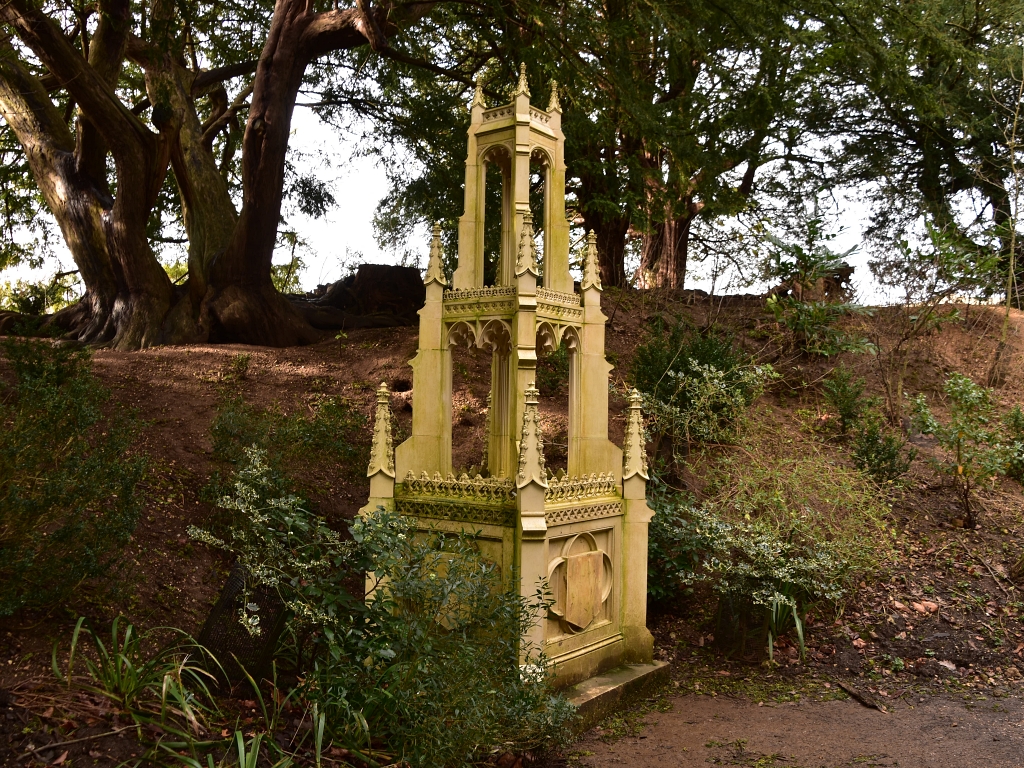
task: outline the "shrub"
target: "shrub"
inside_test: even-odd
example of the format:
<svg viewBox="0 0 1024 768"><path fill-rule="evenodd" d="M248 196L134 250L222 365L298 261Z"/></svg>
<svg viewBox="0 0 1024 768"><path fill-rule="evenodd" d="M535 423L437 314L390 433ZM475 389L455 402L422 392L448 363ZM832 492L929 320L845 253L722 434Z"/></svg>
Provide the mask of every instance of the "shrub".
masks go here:
<svg viewBox="0 0 1024 768"><path fill-rule="evenodd" d="M1009 456L1007 467L1007 475L1019 482L1024 482L1024 410L1018 404L1004 417L1004 424L1006 431Z"/></svg>
<svg viewBox="0 0 1024 768"><path fill-rule="evenodd" d="M826 402L835 412L839 419L841 433L846 434L849 429L859 418L864 408L864 402L863 395L865 383L863 378L854 379L851 371L843 365L834 369L830 377L823 382L823 392Z"/></svg>
<svg viewBox="0 0 1024 768"><path fill-rule="evenodd" d="M872 352L876 349L866 338L853 335L837 326L842 318L852 314L871 315L870 309L855 304L823 301L803 301L791 296L781 297L772 295L767 302L767 306L777 321L786 327L793 335L794 344L800 351L810 355L831 356L847 352L857 353Z"/></svg>
<svg viewBox="0 0 1024 768"><path fill-rule="evenodd" d="M541 395L547 397L554 396L563 392L568 384L569 376L569 364L570 360L567 348L563 345L556 350L539 356L537 363L536 376L536 385Z"/></svg>
<svg viewBox="0 0 1024 768"><path fill-rule="evenodd" d="M687 335L679 325L665 338L658 325L648 342L638 348L631 374L633 383L644 395L644 408L648 418L648 427L657 446L664 439L670 440L674 462L680 461L682 452L693 443L727 443L733 441L739 418L749 405L762 393L767 382L776 375L770 365L758 366L738 352L731 343L713 336Z"/></svg>
<svg viewBox="0 0 1024 768"><path fill-rule="evenodd" d="M285 414L277 409L260 408L247 403L236 394L222 400L211 428L214 457L236 463L244 461L247 447L255 445L287 463L294 459L310 460L312 454L320 454L353 472L363 470L368 457L368 447L365 435L365 418L343 398L321 395L316 396L308 403L308 413ZM243 367L234 361L231 367L237 374Z"/></svg>
<svg viewBox="0 0 1024 768"><path fill-rule="evenodd" d="M913 402L913 420L916 427L924 434L934 435L946 455L932 462L937 471L952 478L959 494L966 527L974 529L977 524L977 516L970 496L977 485L996 475L1005 472L1010 460L1010 447L1004 443L1000 424L995 415L996 404L991 390L977 385L968 377L955 372L948 378L943 387L950 409L949 421L944 425L933 415L923 395L919 395Z"/></svg>
<svg viewBox="0 0 1024 768"><path fill-rule="evenodd" d="M91 375L89 353L45 342L9 339L2 344L16 379L13 387L0 392L0 419L5 435L0 445L0 617L22 608L50 605L65 599L83 580L105 575L113 568L138 521L140 510L135 488L144 469L142 460L129 454L134 423L123 414L104 415L107 393Z"/></svg>
<svg viewBox="0 0 1024 768"><path fill-rule="evenodd" d="M531 602L520 597L513 578L506 587L496 566L483 560L469 536L417 533L411 520L381 510L350 524L351 540L344 540L293 497L274 497L275 486L263 452L253 449L238 476L234 495L222 501L238 514L229 542L192 528L193 537L234 553L250 572L252 582L277 588L292 614L292 627L309 637L313 647L302 675L302 694L322 717L325 738L358 754L372 746L413 766L462 766L500 744L506 750L548 746L560 738L571 712L565 702L552 696L543 673L543 658L519 640L547 599L540 594ZM355 576L361 585L364 572L376 578L368 600L345 589ZM249 631L260 631L259 617L243 602L239 618Z"/></svg>
<svg viewBox="0 0 1024 768"><path fill-rule="evenodd" d="M803 654L803 624L809 606L817 601L837 602L846 594L857 564L832 540L819 537L812 527L797 519L780 529L767 518L729 520L720 514L693 506L683 500L667 497L658 506L655 516L672 525L670 537L676 559L659 562L654 570L662 578L654 582L658 590L674 585L676 589L699 582L707 583L719 598L719 635L726 635L742 647L751 635L767 645L769 657L773 658L775 641L794 628ZM656 529L655 539L665 540L664 532Z"/></svg>
<svg viewBox="0 0 1024 768"><path fill-rule="evenodd" d="M698 506L684 496L654 493L649 573L654 596L663 600L697 582L706 584L718 597L719 628L715 637L742 645L752 636L769 644L769 654L775 639L790 628L800 631L808 607L818 601L833 604L842 599L859 578L875 569L886 556L885 516L888 508L859 473L843 468L813 443L795 447L782 442L765 425L746 434L743 446L715 459L709 467L698 467L706 481L703 500Z"/></svg>
<svg viewBox="0 0 1024 768"><path fill-rule="evenodd" d="M907 443L902 434L886 428L880 418L874 416L867 419L865 424L854 434L853 447L853 460L857 468L865 472L881 485L894 483L908 471L916 454L916 449L907 447Z"/></svg>

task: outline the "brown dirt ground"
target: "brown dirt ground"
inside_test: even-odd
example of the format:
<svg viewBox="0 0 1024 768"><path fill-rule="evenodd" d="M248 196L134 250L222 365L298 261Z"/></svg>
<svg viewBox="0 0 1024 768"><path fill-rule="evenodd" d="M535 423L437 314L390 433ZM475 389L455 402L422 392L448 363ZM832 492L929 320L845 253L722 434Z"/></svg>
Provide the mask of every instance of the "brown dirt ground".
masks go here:
<svg viewBox="0 0 1024 768"><path fill-rule="evenodd" d="M843 679L881 702L919 694L955 708L952 697L987 695L1019 697L1024 643L1020 621L1024 600L1005 574L1024 548L1024 495L1010 480L979 492L982 525L976 532L956 528L954 498L926 464L935 447L922 440L907 491L894 498L891 524L900 531L901 552L876 583L864 584L839 616L818 616L808 624L809 663L797 663L795 650L783 644L773 682L760 693L768 673L755 663L726 659L714 643L707 606L685 600L651 615L658 656L673 663L681 712L721 712L721 722L752 723L708 738L728 743L747 737L749 750L772 755L775 723L757 718L801 716L786 728L840 749L839 733L821 731L823 713L840 712L888 743L901 744L900 734L938 728L942 718L918 722L912 718L945 710L937 702L888 719L852 704L752 709L741 701L758 697L775 703L797 690L844 697L820 681ZM162 347L136 353L95 352L94 369L117 403L136 409L141 419L138 449L150 457L151 468L142 487L145 512L125 556L125 567L112 585L87 585L69 605L46 614L24 613L0 621L0 764L23 751L31 740L67 739L82 723L47 711L45 691L51 683L50 654L55 642L65 647L77 616L90 615L100 627L122 614L141 627L174 626L196 633L220 589L229 564L219 555L191 543L186 526L208 523L215 511L200 495L212 473L230 469L213 458L210 428L221 400L236 394L253 404L290 412L307 407L321 393L346 398L369 419L378 382L391 385L397 440L408 434L411 420L409 360L417 348L415 328L360 330L310 347L283 349L235 346ZM784 374L764 400L778 433L810 441L849 465L844 445L807 430L808 414L824 416L819 384L836 360L807 360L789 351L758 299L708 300L691 294L606 292L602 300L608 317L607 349L619 393L634 350L656 319L683 317L696 328L717 324L730 330L739 345ZM913 347L908 387L935 397L949 371L960 370L982 381L993 354L1000 317L996 310L972 308L967 322L950 323ZM490 367L485 356L464 351L454 356L454 464L467 468L479 461ZM362 467L342 467L312 458L301 470L301 486L316 509L340 527L364 501L366 490ZM1024 314L1014 313L1009 376L999 394L1004 406L1024 401ZM541 403L553 455L565 430L565 389ZM650 732L665 744L683 733L685 721L664 713ZM872 357L844 355L842 360L867 379L870 393L880 392ZM621 440L624 398L611 394L611 439ZM90 758L88 746L70 748L75 765L111 765L107 756ZM722 747L705 755L724 764L759 765ZM974 715L995 724L1004 715L975 707ZM956 765L1015 765L980 757ZM238 355L250 356L244 376L235 375ZM939 609L921 614L913 605L933 600ZM834 752L831 765L840 765L852 752ZM801 759L818 766L811 746ZM864 755L896 750L864 746ZM904 663L901 671L888 670L897 656ZM906 724L888 733L881 722ZM131 744L111 754L128 757ZM641 755L622 746L618 754ZM697 477L690 489L700 495ZM842 749L859 749L851 740Z"/></svg>
<svg viewBox="0 0 1024 768"><path fill-rule="evenodd" d="M636 768L695 767L711 764L773 768L838 768L848 766L916 768L960 768L964 766L1024 767L1024 706L1020 699L975 702L972 706L944 698L924 699L886 714L866 708L851 700L766 704L725 696L688 696L673 699L671 711L653 714L642 733L606 743L599 733L591 733L575 747L577 764L597 768L626 765Z"/></svg>

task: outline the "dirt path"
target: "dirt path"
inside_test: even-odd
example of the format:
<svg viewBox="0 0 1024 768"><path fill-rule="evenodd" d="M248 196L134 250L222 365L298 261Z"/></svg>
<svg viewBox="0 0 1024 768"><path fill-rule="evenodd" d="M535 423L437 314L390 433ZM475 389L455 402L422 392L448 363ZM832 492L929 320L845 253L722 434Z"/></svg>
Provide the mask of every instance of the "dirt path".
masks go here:
<svg viewBox="0 0 1024 768"><path fill-rule="evenodd" d="M720 765L749 766L753 768L836 768L843 766L888 766L903 768L1019 768L1024 767L1024 701L1018 698L988 699L971 703L938 696L885 713L866 708L851 700L758 705L748 700L723 696L687 696L673 699L671 711L651 714L642 733L604 744L599 733L592 731L575 747L579 764L594 768L627 765L631 768L657 768Z"/></svg>

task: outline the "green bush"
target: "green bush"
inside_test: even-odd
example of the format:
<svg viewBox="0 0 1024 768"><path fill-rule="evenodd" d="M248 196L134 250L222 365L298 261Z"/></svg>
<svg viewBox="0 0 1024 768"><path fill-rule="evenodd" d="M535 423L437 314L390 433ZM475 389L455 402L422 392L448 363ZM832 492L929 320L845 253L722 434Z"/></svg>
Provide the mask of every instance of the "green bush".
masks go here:
<svg viewBox="0 0 1024 768"><path fill-rule="evenodd" d="M1019 482L1024 482L1024 409L1018 404L1008 413L1004 419L1009 455L1007 467L1007 475Z"/></svg>
<svg viewBox="0 0 1024 768"><path fill-rule="evenodd" d="M52 605L64 599L84 580L105 575L115 566L141 512L135 488L143 472L143 461L129 452L134 426L127 416L104 414L108 394L91 375L89 353L47 342L7 339L2 346L15 377L14 386L0 391L0 419L5 435L0 445L0 617L22 608Z"/></svg>
<svg viewBox="0 0 1024 768"><path fill-rule="evenodd" d="M648 428L657 447L665 439L671 441L673 460L679 462L688 446L699 443L729 443L735 438L737 424L744 411L763 391L766 383L776 376L771 366L756 366L728 341L713 336L687 335L681 325L674 328L666 338L659 322L648 341L637 349L631 373L632 384L643 393Z"/></svg>
<svg viewBox="0 0 1024 768"><path fill-rule="evenodd" d="M945 454L933 462L937 471L951 478L958 491L964 515L964 526L974 529L978 522L971 496L976 486L999 474L1005 473L1011 460L1010 446L1003 442L1002 426L996 416L996 404L992 391L976 384L968 377L956 372L945 381L943 389L949 409L949 421L943 425L932 413L923 395L919 395L913 402L913 424L924 434L934 435Z"/></svg>
<svg viewBox="0 0 1024 768"><path fill-rule="evenodd" d="M821 356L831 356L847 352L857 353L872 352L876 350L867 338L851 334L839 327L839 320L851 314L870 315L870 309L855 304L823 301L802 301L790 296L783 297L773 296L767 300L767 307L778 322L786 327L792 333L795 347L806 354Z"/></svg>
<svg viewBox="0 0 1024 768"><path fill-rule="evenodd" d="M247 403L239 394L222 399L211 429L214 457L236 463L244 461L247 447L256 445L286 463L299 459L306 461L317 454L336 462L351 472L363 471L368 458L368 436L365 418L345 400L339 397L320 395L310 401L307 413L286 414L275 408L260 408ZM236 374L243 366L233 362L232 369Z"/></svg>
<svg viewBox="0 0 1024 768"><path fill-rule="evenodd" d="M652 597L664 601L701 582L718 595L718 639L741 646L753 639L766 644L771 655L775 639L794 627L799 637L807 607L820 602L833 605L844 598L858 579L875 570L885 558L889 539L885 527L886 505L878 499L877 490L858 473L842 467L814 443L796 447L782 442L767 425L746 433L743 446L715 459L709 467L696 467L706 482L700 505L680 495L653 493L649 579Z"/></svg>
<svg viewBox="0 0 1024 768"><path fill-rule="evenodd" d="M536 373L536 386L542 396L549 397L564 393L569 379L569 364L570 360L567 348L563 344L558 349L538 357Z"/></svg>
<svg viewBox="0 0 1024 768"><path fill-rule="evenodd" d="M294 635L307 637L312 647L303 657L301 693L323 719L324 739L358 754L372 748L410 766L463 766L500 745L502 752L549 746L562 739L571 708L551 693L538 650L519 641L548 600L542 593L529 602L520 597L513 578L506 586L497 567L483 559L469 536L417 534L413 521L381 510L351 523L351 539L344 540L293 497L274 497L274 483L262 451L250 450L232 496L221 502L237 513L229 542L192 528L193 537L232 552L249 571L252 583L276 587L289 608ZM376 579L368 600L345 587L367 572ZM244 601L238 618L251 632L260 631L259 617Z"/></svg>
<svg viewBox="0 0 1024 768"><path fill-rule="evenodd" d="M700 559L700 540L696 533L692 514L692 502L681 494L669 494L665 486L655 481L649 488L648 502L654 514L649 527L648 554L648 595L654 602L667 603L677 597L690 581Z"/></svg>
<svg viewBox="0 0 1024 768"><path fill-rule="evenodd" d="M895 483L908 471L917 452L913 447L907 448L907 442L902 434L887 428L882 419L875 415L866 419L864 424L856 432L853 439L853 460L857 468L865 472L881 485Z"/></svg>
<svg viewBox="0 0 1024 768"><path fill-rule="evenodd" d="M830 377L823 382L823 392L826 402L839 418L841 434L845 434L861 415L865 405L863 396L865 385L864 378L854 379L851 371L843 365L834 369Z"/></svg>

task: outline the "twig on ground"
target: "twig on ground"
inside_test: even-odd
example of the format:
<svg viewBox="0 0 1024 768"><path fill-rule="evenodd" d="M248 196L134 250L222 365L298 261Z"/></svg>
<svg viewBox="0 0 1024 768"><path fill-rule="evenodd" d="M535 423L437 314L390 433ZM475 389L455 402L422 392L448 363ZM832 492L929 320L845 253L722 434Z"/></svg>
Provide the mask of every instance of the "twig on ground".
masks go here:
<svg viewBox="0 0 1024 768"><path fill-rule="evenodd" d="M859 691L855 688L841 681L837 681L837 685L855 700L864 706L876 709L883 713L888 713L884 706L875 701L872 697Z"/></svg>
<svg viewBox="0 0 1024 768"><path fill-rule="evenodd" d="M37 755L41 752L59 748L74 744L112 736L124 731L136 728L137 726L133 724L107 732L79 738L71 740L43 745L37 748L32 749L21 755L16 759L20 760L33 755Z"/></svg>

